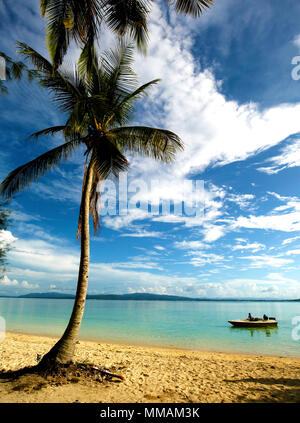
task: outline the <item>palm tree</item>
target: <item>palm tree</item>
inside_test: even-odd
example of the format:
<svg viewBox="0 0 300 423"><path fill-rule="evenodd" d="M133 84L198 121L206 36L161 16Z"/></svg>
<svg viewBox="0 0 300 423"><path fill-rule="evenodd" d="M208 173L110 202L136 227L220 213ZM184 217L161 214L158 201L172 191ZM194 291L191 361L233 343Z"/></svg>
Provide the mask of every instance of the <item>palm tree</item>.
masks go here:
<svg viewBox="0 0 300 423"><path fill-rule="evenodd" d="M88 281L89 253L89 213L93 218L95 231L99 225L99 216L97 207L98 197L97 185L110 175L118 176L119 172L127 169L128 162L125 156L126 152L137 153L167 162L173 161L177 151L183 148L180 138L175 134L167 130L141 126L128 126L129 117L134 113L133 102L142 97L148 88L160 81L154 80L136 88L136 76L131 67L134 52L133 47L120 42L118 49L105 53L99 60L93 48L93 60L82 60L75 73L54 70L52 64L25 43L19 43L19 50L33 64L39 75L40 84L54 94L53 99L67 116L65 124L44 129L31 136L37 138L43 135L62 133L65 139L64 143L12 171L1 184L0 194L8 198L27 187L50 169L58 166L63 159L67 159L77 147L84 146L85 150L83 163L85 168L82 189L82 194L77 233L81 239L81 252L76 296L72 313L67 327L63 335L50 351L41 360L40 365L49 368L49 364L66 363L71 362L84 310Z"/></svg>
<svg viewBox="0 0 300 423"><path fill-rule="evenodd" d="M145 52L148 37L147 20L149 13L151 4L153 0L40 0L41 15L47 19L47 44L51 59L55 67L58 67L61 63L71 40L73 40L85 47L92 45L98 36L102 22L105 22L109 28L117 34L121 36L128 34L133 38L140 50ZM213 0L167 0L170 6L174 5L177 12L187 14L197 18L202 14L204 10L212 5Z"/></svg>

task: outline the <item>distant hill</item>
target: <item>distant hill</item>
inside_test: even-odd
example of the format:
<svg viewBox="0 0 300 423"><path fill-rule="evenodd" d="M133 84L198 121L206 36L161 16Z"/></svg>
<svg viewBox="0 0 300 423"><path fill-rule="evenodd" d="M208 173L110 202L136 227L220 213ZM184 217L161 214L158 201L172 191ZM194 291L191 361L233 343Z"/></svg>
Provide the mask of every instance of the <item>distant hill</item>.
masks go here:
<svg viewBox="0 0 300 423"><path fill-rule="evenodd" d="M87 295L87 300L124 300L147 301L263 301L271 301L275 302L282 301L295 301L299 302L300 299L291 300L257 299L228 299L224 299L216 298L218 299L208 298L195 298L178 296L170 295L165 295L146 293L133 293L131 294L107 294ZM32 293L26 294L19 296L10 296L0 295L0 298L33 298L56 299L73 299L76 297L71 294L67 294L56 292L49 292L45 293Z"/></svg>
<svg viewBox="0 0 300 423"><path fill-rule="evenodd" d="M75 297L75 296L71 294L67 294L56 292L48 292L46 293L31 293L22 295L17 297L18 298L37 298L56 299L74 299Z"/></svg>
<svg viewBox="0 0 300 423"><path fill-rule="evenodd" d="M120 294L122 295L113 294L87 295L88 300L89 299L106 300L140 300L157 301L161 300L166 301L199 301L200 299L185 297L169 295L163 295L147 293L133 293L131 294Z"/></svg>
<svg viewBox="0 0 300 423"><path fill-rule="evenodd" d="M200 300L186 297L175 296L169 295L164 295L145 293L134 293L130 294L119 294L121 295L113 294L109 294L87 295L87 299L100 300L146 300L155 301L159 300L168 301L196 301ZM32 293L19 296L17 298L31 298L64 299L74 299L75 296L70 294L66 294L55 292L49 292L47 293Z"/></svg>

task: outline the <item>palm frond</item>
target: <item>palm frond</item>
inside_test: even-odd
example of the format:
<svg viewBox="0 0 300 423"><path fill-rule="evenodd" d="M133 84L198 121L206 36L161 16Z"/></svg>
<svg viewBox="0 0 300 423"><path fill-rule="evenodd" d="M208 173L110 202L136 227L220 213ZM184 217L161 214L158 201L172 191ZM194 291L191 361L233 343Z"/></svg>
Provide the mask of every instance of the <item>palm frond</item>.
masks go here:
<svg viewBox="0 0 300 423"><path fill-rule="evenodd" d="M175 2L175 7L177 12L179 13L183 13L187 15L190 15L194 17L198 17L203 13L205 9L209 8L213 3L213 0L169 0L169 4L171 4Z"/></svg>
<svg viewBox="0 0 300 423"><path fill-rule="evenodd" d="M99 0L41 0L41 10L42 16L46 18L47 22L47 44L55 70L61 65L64 56L68 48L71 39L74 39L77 43L82 44L86 43L87 39L90 38L94 41L97 37L102 19L102 5L103 1Z"/></svg>
<svg viewBox="0 0 300 423"><path fill-rule="evenodd" d="M0 52L0 56L4 59L5 63L6 79L9 80L15 79L20 80L25 70L27 71L27 67L26 66L23 62L19 61L18 62L14 61L11 57L7 56L4 52Z"/></svg>
<svg viewBox="0 0 300 423"><path fill-rule="evenodd" d="M44 15L47 15L47 33L46 37L47 47L48 50L55 69L61 64L70 42L70 33L69 26L72 25L72 18L71 11L69 7L69 0L62 1L56 0L46 2L43 3Z"/></svg>
<svg viewBox="0 0 300 423"><path fill-rule="evenodd" d="M37 75L35 71L27 67L25 63L18 61L13 60L11 57L7 56L4 52L0 52L0 58L2 59L0 64L4 65L4 69L2 69L3 76L6 81L16 80L20 80L24 74L27 74L28 80L31 82ZM0 93L5 94L8 92L7 88L4 83L0 80Z"/></svg>
<svg viewBox="0 0 300 423"><path fill-rule="evenodd" d="M122 102L126 102L130 100L134 100L141 97L145 95L147 95L147 89L161 81L161 79L156 79L144 84L129 94L125 96Z"/></svg>
<svg viewBox="0 0 300 423"><path fill-rule="evenodd" d="M62 69L60 72L54 69L51 63L31 47L24 43L17 43L19 48L18 52L27 58L35 67L38 72L39 83L53 94L53 100L58 103L59 107L66 112L70 111L75 105L80 94L84 92L85 88L82 80L81 80L76 68L71 72Z"/></svg>
<svg viewBox="0 0 300 423"><path fill-rule="evenodd" d="M91 85L92 76L98 68L98 64L99 60L95 50L94 41L94 37L88 37L88 38L81 52L78 62L78 71L81 78L87 81L88 85Z"/></svg>
<svg viewBox="0 0 300 423"><path fill-rule="evenodd" d="M81 142L80 140L74 140L61 145L43 154L31 161L17 168L8 175L0 185L0 194L2 197L11 198L13 194L25 189L33 182L37 181L39 177L45 174L50 169L57 167L60 163L62 159L65 160L72 154L74 150Z"/></svg>
<svg viewBox="0 0 300 423"><path fill-rule="evenodd" d="M104 3L104 10L105 12L104 17L108 27L121 36L128 34L132 37L140 51L145 53L148 40L147 18L149 11L150 1L140 0L123 1L117 0L106 0Z"/></svg>
<svg viewBox="0 0 300 423"><path fill-rule="evenodd" d="M29 60L30 60L33 65L38 71L42 71L44 73L52 74L53 72L53 67L51 63L36 51L24 42L19 42L18 40L17 45L17 52L22 55Z"/></svg>
<svg viewBox="0 0 300 423"><path fill-rule="evenodd" d="M136 87L137 81L137 76L133 70L131 64L132 66L134 55L134 49L132 44L128 44L126 40L120 40L120 41L115 49L103 54L101 64L101 68L105 74L107 82L108 90L106 93L107 97L114 99L116 96L129 94Z"/></svg>
<svg viewBox="0 0 300 423"><path fill-rule="evenodd" d="M148 95L147 90L154 85L158 83L161 79L155 79L139 87L130 93L124 96L120 96L120 101L113 105L114 111L114 119L121 127L128 122L132 116L135 110L135 108L133 104L135 100L142 98L144 96Z"/></svg>
<svg viewBox="0 0 300 423"><path fill-rule="evenodd" d="M126 170L128 168L129 164L127 160L116 146L110 141L108 137L104 136L99 136L98 138L94 137L93 152L92 150L91 160L98 175L100 179L105 179L111 174L118 178L119 173Z"/></svg>
<svg viewBox="0 0 300 423"><path fill-rule="evenodd" d="M74 106L68 117L67 121L65 125L64 133L66 136L74 133L83 136L85 136L89 127L91 123L91 117L88 113L89 109L88 108L89 99L84 97L78 101Z"/></svg>
<svg viewBox="0 0 300 423"><path fill-rule="evenodd" d="M122 127L113 129L108 133L114 137L114 142L123 149L149 157L166 162L166 163L174 161L176 153L181 150L183 150L183 144L180 138L174 133L168 130L148 127L140 126L135 126L131 127Z"/></svg>
<svg viewBox="0 0 300 423"><path fill-rule="evenodd" d="M51 0L40 0L40 8L42 17L44 17L48 6Z"/></svg>
<svg viewBox="0 0 300 423"><path fill-rule="evenodd" d="M63 131L65 128L65 126L55 126L51 127L41 130L30 135L29 138L32 138L37 139L41 136L49 135L53 136L55 133Z"/></svg>

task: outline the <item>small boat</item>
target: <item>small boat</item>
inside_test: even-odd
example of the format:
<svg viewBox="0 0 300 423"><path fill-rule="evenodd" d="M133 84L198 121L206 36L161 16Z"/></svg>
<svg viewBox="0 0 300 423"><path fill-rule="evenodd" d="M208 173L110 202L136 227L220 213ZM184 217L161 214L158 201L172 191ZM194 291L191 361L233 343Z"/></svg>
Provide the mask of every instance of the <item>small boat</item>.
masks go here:
<svg viewBox="0 0 300 423"><path fill-rule="evenodd" d="M278 325L278 323L275 318L270 318L267 320L259 319L251 320L247 319L233 320L227 321L234 326L239 327L273 327Z"/></svg>

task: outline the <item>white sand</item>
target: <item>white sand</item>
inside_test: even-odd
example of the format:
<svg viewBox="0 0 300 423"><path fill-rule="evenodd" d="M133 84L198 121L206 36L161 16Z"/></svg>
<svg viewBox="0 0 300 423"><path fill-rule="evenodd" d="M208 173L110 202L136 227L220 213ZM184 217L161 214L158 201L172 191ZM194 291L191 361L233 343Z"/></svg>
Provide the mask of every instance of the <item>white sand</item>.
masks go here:
<svg viewBox="0 0 300 423"><path fill-rule="evenodd" d="M39 390L22 390L14 391L12 383L0 381L0 402L151 402L300 402L300 359L293 358L273 357L167 349L163 349L80 341L77 347L75 360L89 362L106 368L125 377L125 381L120 383L101 383L83 380L76 384L71 383L63 386L46 386ZM10 370L36 364L36 355L46 353L54 343L55 339L39 336L8 333L4 341L0 342L0 370Z"/></svg>

